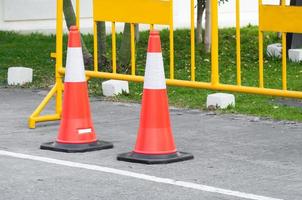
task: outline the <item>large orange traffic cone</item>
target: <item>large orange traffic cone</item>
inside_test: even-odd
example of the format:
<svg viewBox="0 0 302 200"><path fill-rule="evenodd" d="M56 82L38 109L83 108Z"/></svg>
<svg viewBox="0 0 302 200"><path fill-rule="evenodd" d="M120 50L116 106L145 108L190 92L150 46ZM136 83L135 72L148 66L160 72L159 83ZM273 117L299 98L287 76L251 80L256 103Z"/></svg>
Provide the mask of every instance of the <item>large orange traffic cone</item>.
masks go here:
<svg viewBox="0 0 302 200"><path fill-rule="evenodd" d="M177 152L174 141L171 129L169 112L168 107L168 102L165 79L163 62L159 32L157 31L151 31L149 40L147 58L144 81L144 87L142 101L142 106L139 130L135 148L133 152L126 153L118 155L117 160L149 164L155 164L168 163L187 160L194 158L191 154L182 152Z"/></svg>
<svg viewBox="0 0 302 200"><path fill-rule="evenodd" d="M112 148L113 146L111 143L97 140L91 116L87 85L83 60L80 34L77 27L73 26L70 28L66 64L66 70L64 88L63 109L61 122L57 140L53 142L42 144L40 148L48 150L67 152L82 152L98 150Z"/></svg>

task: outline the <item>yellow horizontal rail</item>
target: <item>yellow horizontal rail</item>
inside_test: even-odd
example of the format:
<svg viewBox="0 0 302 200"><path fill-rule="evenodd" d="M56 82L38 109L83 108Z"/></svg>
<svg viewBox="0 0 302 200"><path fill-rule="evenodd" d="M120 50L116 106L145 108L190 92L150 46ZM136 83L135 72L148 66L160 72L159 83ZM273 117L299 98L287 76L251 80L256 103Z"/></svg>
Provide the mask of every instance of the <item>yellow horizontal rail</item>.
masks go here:
<svg viewBox="0 0 302 200"><path fill-rule="evenodd" d="M55 114L53 115L47 115L35 117L32 118L32 120L36 120L34 121L38 122L53 121L60 120L60 117L62 116Z"/></svg>
<svg viewBox="0 0 302 200"><path fill-rule="evenodd" d="M174 86L204 89L214 90L227 91L244 93L253 94L276 96L294 98L298 98L302 99L302 92L275 89L263 88L244 86L233 85L223 84L214 84L206 82L195 82L187 80L183 80L167 79L166 80L167 85ZM94 78L113 79L130 81L137 82L143 82L145 77L141 76L137 76L122 74L116 74L104 72L102 72L86 71L86 76ZM59 72L62 74L66 71L62 68Z"/></svg>

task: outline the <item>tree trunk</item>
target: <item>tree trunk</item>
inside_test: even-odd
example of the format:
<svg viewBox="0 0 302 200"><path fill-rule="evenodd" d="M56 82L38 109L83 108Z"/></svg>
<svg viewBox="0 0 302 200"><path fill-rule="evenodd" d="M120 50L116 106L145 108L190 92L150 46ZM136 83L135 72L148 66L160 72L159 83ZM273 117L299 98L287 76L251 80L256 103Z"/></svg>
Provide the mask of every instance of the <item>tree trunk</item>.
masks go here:
<svg viewBox="0 0 302 200"><path fill-rule="evenodd" d="M139 32L139 24L136 24L135 27L135 39L136 43L138 43L140 38L139 35L140 37Z"/></svg>
<svg viewBox="0 0 302 200"><path fill-rule="evenodd" d="M204 41L205 51L208 53L212 52L211 51L211 31L212 33L211 28L211 5L210 0L207 0L206 3L206 12L205 17L206 21L205 26L205 36Z"/></svg>
<svg viewBox="0 0 302 200"><path fill-rule="evenodd" d="M119 67L121 67L122 68L124 72L128 72L128 68L130 61L131 54L131 50L130 35L131 37L130 29L130 25L131 24L127 23L124 25L124 29L121 44L119 51L118 59Z"/></svg>
<svg viewBox="0 0 302 200"><path fill-rule="evenodd" d="M204 11L204 7L203 2L205 0L198 0L197 9L197 20L196 37L196 42L197 44L201 44L202 42L202 20Z"/></svg>
<svg viewBox="0 0 302 200"><path fill-rule="evenodd" d="M72 1L70 0L64 0L63 3L63 10L65 18L65 20L68 28L69 30L70 26L76 25L76 18L72 3ZM84 42L83 43L83 39L81 36L81 40L82 46L83 54L85 66L90 65L92 65L93 58L89 51L88 50Z"/></svg>
<svg viewBox="0 0 302 200"><path fill-rule="evenodd" d="M106 69L107 69L108 62L106 54L106 26L105 22L97 22L97 28L98 46L98 59L99 71L102 67Z"/></svg>

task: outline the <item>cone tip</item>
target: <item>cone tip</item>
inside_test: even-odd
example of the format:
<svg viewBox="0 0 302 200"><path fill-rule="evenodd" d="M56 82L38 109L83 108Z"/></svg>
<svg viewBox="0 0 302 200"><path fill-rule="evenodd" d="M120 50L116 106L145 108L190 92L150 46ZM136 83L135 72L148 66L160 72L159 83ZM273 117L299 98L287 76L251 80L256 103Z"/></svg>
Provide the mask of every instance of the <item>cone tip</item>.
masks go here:
<svg viewBox="0 0 302 200"><path fill-rule="evenodd" d="M74 26L70 26L69 31L69 36L68 47L81 47L81 43L80 34L78 28L79 27L72 25Z"/></svg>
<svg viewBox="0 0 302 200"><path fill-rule="evenodd" d="M150 36L153 35L151 36L155 36L159 35L159 31L158 30L154 30L150 32Z"/></svg>
<svg viewBox="0 0 302 200"><path fill-rule="evenodd" d="M78 31L78 30L77 26L73 25L71 26L70 27L70 31Z"/></svg>
<svg viewBox="0 0 302 200"><path fill-rule="evenodd" d="M148 48L147 52L152 53L152 52L155 53L159 53L161 52L161 48L160 35L159 31L155 30L151 31L150 30L150 35L148 44Z"/></svg>

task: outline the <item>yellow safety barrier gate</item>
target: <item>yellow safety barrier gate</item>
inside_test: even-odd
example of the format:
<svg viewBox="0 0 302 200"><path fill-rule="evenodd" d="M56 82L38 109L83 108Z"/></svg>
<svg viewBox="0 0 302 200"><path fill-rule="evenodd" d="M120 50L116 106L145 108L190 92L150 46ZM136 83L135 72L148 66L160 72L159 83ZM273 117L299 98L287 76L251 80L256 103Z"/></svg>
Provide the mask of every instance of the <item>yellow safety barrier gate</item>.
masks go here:
<svg viewBox="0 0 302 200"><path fill-rule="evenodd" d="M191 80L179 80L174 78L174 42L173 19L173 0L93 0L93 6L94 34L94 71L86 71L87 78L97 78L127 80L137 82L143 82L144 77L136 75L135 25L136 23L150 24L150 30L155 24L164 25L168 25L170 30L170 75L167 84L173 86L197 88L246 93L266 95L296 98L302 98L302 92L298 91L291 91L287 90L287 76L286 33L291 32L302 33L302 7L296 7L286 6L284 0L280 6L274 5L263 5L261 0L259 0L259 87L241 86L240 23L240 0L236 0L236 45L237 85L221 84L219 79L218 28L218 0L211 0L211 24L212 28L211 61L211 82L200 82L195 80L195 12L195 4L194 0L187 0L191 2ZM62 78L64 74L63 61L63 0L57 0L56 50L57 51L50 56L56 59L55 73L56 79L55 85L37 108L29 118L29 128L35 128L37 122L59 120L62 112L62 103L63 83ZM263 65L263 48L264 32L282 32L282 69L282 89L272 89L264 87ZM116 22L126 22L131 24L131 74L123 74L117 73L116 54ZM98 71L97 40L97 21L104 21L111 22L112 28L112 73ZM52 115L40 116L40 114L53 96L55 96L55 114ZM80 0L76 0L76 6L77 26L80 27Z"/></svg>

